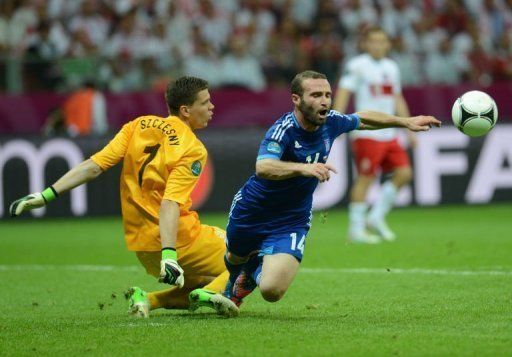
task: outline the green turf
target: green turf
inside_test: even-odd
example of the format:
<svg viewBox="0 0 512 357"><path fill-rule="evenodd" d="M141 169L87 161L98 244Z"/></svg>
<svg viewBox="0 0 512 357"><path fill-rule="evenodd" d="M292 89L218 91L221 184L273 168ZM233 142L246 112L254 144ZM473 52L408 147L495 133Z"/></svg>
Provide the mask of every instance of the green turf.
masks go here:
<svg viewBox="0 0 512 357"><path fill-rule="evenodd" d="M0 355L155 355L159 353L192 355L440 355L511 356L512 351L512 206L499 206L399 209L389 218L399 237L397 242L371 246L346 245L345 238L347 219L345 211L330 211L324 224L317 214L307 242L303 268L283 300L273 304L264 302L257 292L246 300L239 319L221 319L206 309L194 314L183 311L156 310L149 320L139 320L126 316L127 307L121 292L133 283L149 289L162 288L140 269L134 256L124 248L120 219L25 220L0 222L0 281L2 309L0 315ZM76 265L120 266L112 271L76 271ZM225 215L204 215L203 222L222 226L226 220Z"/></svg>

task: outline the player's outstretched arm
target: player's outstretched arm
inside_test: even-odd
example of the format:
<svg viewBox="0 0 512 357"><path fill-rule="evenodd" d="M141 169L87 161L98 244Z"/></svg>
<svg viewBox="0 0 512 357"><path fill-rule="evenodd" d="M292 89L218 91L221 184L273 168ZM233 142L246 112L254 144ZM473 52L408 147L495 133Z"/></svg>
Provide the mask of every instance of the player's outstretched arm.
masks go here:
<svg viewBox="0 0 512 357"><path fill-rule="evenodd" d="M59 180L49 187L41 192L34 193L14 201L10 206L9 210L12 217L16 217L25 211L44 206L62 194L99 176L102 172L101 168L95 162L90 159L88 159L75 167L62 176Z"/></svg>
<svg viewBox="0 0 512 357"><path fill-rule="evenodd" d="M179 217L179 206L177 202L165 199L163 199L161 204L159 216L159 224L162 249L161 269L159 278L159 282L175 285L181 288L184 284L184 274L183 270L179 265L177 261L176 243L177 237Z"/></svg>
<svg viewBox="0 0 512 357"><path fill-rule="evenodd" d="M312 177L316 177L321 183L330 179L330 172L338 173L333 167L327 164L319 163L310 164L302 163L288 162L275 159L264 159L256 161L256 175L262 178L270 180L284 180L290 178L299 176Z"/></svg>
<svg viewBox="0 0 512 357"><path fill-rule="evenodd" d="M360 118L361 123L358 129L361 130L370 130L394 127L401 127L406 128L412 131L428 131L433 126L441 127L441 121L431 116L401 117L373 111L362 111L356 113Z"/></svg>

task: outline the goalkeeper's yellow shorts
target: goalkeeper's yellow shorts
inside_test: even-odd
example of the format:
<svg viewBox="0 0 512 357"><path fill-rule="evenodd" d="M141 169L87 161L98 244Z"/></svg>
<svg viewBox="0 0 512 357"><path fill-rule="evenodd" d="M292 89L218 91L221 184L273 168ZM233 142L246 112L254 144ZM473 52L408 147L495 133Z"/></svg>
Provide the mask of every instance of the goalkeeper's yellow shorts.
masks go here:
<svg viewBox="0 0 512 357"><path fill-rule="evenodd" d="M178 262L184 271L185 281L187 276L192 276L215 277L226 271L224 257L226 249L225 240L226 235L225 231L217 227L205 225L201 225L201 231L198 238L194 240L191 244L178 248L177 252L178 258ZM147 273L153 276L158 277L160 273L161 252L157 252L137 251L136 254L138 259L145 268Z"/></svg>

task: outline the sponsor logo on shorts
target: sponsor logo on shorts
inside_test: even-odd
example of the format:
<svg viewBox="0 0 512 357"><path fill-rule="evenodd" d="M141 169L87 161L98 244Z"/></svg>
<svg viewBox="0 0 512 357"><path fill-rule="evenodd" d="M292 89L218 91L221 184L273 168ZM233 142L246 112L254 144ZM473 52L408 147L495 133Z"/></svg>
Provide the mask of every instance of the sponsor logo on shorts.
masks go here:
<svg viewBox="0 0 512 357"><path fill-rule="evenodd" d="M260 250L260 251L258 255L261 256L268 255L272 255L273 253L274 247L272 246L268 247L264 248L266 249Z"/></svg>

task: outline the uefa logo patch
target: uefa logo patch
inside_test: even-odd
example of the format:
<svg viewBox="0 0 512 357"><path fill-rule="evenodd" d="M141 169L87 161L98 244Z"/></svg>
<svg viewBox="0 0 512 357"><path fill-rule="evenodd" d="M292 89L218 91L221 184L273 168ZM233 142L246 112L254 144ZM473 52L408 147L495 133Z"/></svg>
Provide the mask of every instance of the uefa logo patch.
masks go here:
<svg viewBox="0 0 512 357"><path fill-rule="evenodd" d="M191 171L194 176L199 176L201 172L202 168L201 162L198 160L194 162L193 162L191 166Z"/></svg>
<svg viewBox="0 0 512 357"><path fill-rule="evenodd" d="M272 141L268 143L267 147L267 151L272 153L279 154L282 152L281 146L276 142Z"/></svg>

